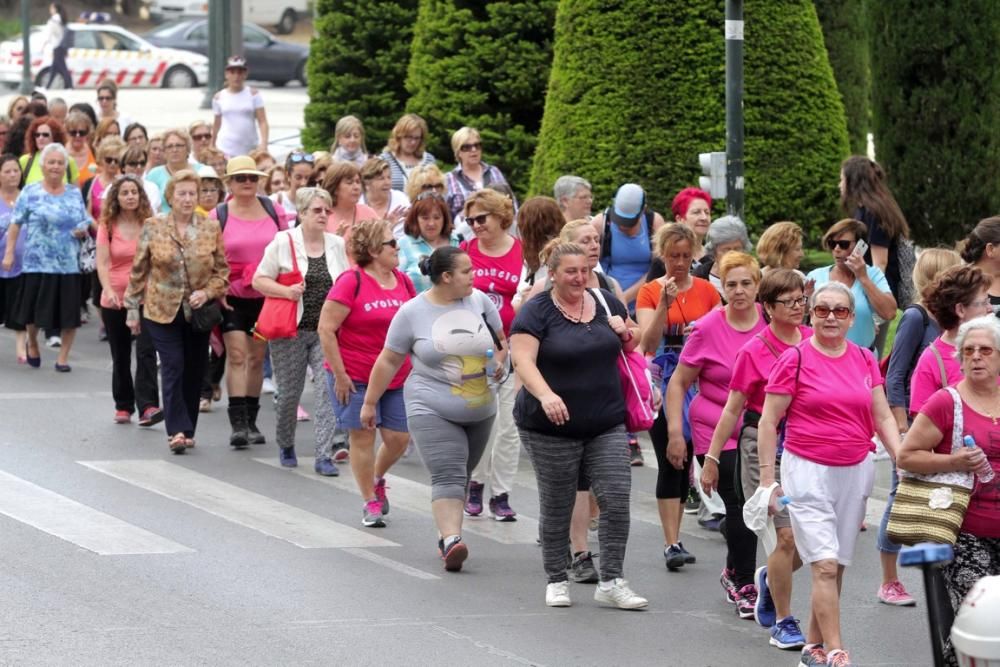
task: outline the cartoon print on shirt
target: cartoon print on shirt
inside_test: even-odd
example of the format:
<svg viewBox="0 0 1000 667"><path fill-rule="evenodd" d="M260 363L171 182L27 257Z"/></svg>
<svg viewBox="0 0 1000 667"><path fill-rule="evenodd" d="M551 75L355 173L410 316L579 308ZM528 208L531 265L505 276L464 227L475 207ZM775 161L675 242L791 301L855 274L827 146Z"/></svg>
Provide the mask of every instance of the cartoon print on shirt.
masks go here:
<svg viewBox="0 0 1000 667"><path fill-rule="evenodd" d="M493 345L492 339L481 317L471 311L460 309L442 314L434 323L431 330L431 337L434 348L439 352L450 356L443 358L442 365L452 386L452 394L462 397L470 409L482 407L494 399L488 388L485 366L486 362L485 351Z"/></svg>

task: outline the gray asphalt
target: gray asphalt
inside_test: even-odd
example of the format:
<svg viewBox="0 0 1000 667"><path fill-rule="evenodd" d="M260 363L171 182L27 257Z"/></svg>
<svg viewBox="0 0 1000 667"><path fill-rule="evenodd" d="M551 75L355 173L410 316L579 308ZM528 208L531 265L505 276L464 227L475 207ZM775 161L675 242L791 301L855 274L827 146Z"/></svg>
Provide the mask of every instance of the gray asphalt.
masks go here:
<svg viewBox="0 0 1000 667"><path fill-rule="evenodd" d="M650 599L649 609L638 613L599 607L592 599L593 586L572 584L573 607L553 610L544 605L545 583L538 546L528 543L505 544L502 536L527 527L477 520L478 533L466 533L471 555L462 574L442 572L430 512L403 497L428 482L417 455L401 461L393 472L400 477L388 528L366 532L399 546L305 548L179 499L105 474L85 462L137 461L171 473L194 472L209 485L204 502L252 491L253 502L277 501L288 515L298 509L360 531L360 501L352 489L318 481L309 468L292 472L275 467L274 444L234 453L226 444L228 429L221 406L201 419L196 450L179 458L168 453L162 424L149 430L112 424L109 356L93 322L82 328L71 356L72 374L53 372L54 351L43 348L41 370L15 364L12 335L0 332L0 490L22 479L178 545L178 553L103 556L30 525L37 507L17 521L0 497L0 665L304 665L337 662L354 665L526 664L537 665L796 665L798 654L769 647L766 630L739 618L724 600L717 578L725 556L720 536L699 529L691 516L685 518L683 540L699 561L677 573L666 572L653 501L655 469L634 468L633 520L625 573L635 590ZM842 609L845 638L857 665L931 665L923 591L917 572L903 571L904 582L920 601L916 609L889 608L874 599L880 576L873 529L860 537L855 565L847 572ZM528 517L538 517L528 458L523 456L512 505ZM793 609L804 622L808 615L808 577L798 574ZM299 457L311 453L312 423L303 423L298 438ZM264 400L262 430L273 434L273 408ZM877 525L875 502L868 521ZM351 482L346 466L339 480ZM495 530L499 540L482 535Z"/></svg>

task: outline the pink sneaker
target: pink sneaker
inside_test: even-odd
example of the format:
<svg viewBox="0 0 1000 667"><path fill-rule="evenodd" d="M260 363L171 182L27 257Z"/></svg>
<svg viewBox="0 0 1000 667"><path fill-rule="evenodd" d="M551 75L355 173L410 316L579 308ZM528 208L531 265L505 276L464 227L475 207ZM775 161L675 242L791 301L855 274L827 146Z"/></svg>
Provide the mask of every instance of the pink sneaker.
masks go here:
<svg viewBox="0 0 1000 667"><path fill-rule="evenodd" d="M302 422L310 420L310 415L301 405L297 407L297 413L296 417L297 421Z"/></svg>
<svg viewBox="0 0 1000 667"><path fill-rule="evenodd" d="M916 601L906 590L903 585L898 579L880 586L877 595L879 601L885 604L896 606L914 606Z"/></svg>
<svg viewBox="0 0 1000 667"><path fill-rule="evenodd" d="M117 424L125 424L130 423L131 419L131 413L123 410L119 410L115 411L114 418L114 422Z"/></svg>

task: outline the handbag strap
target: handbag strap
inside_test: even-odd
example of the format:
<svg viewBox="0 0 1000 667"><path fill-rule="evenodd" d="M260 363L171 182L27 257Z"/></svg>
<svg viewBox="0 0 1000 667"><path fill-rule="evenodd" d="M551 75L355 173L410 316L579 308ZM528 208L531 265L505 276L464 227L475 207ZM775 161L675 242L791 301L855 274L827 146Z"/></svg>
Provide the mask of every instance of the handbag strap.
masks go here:
<svg viewBox="0 0 1000 667"><path fill-rule="evenodd" d="M295 247L292 238L291 232L288 232L288 236L291 256L292 268L293 272L299 272Z"/></svg>
<svg viewBox="0 0 1000 667"><path fill-rule="evenodd" d="M930 346L932 353L936 360L941 378L941 387L944 388L948 387L947 375L943 359L940 351L932 342Z"/></svg>
<svg viewBox="0 0 1000 667"><path fill-rule="evenodd" d="M964 417L962 400L956 388L950 386L946 388L953 400L953 418L952 441L952 454L960 450L963 445Z"/></svg>

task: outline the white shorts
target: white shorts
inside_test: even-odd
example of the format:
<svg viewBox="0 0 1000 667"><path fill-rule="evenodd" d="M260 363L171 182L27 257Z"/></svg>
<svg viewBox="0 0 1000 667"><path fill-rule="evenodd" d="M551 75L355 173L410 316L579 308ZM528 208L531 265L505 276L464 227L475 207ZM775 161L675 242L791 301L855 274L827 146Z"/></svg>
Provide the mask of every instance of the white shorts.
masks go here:
<svg viewBox="0 0 1000 667"><path fill-rule="evenodd" d="M835 559L842 567L851 565L856 543L866 511L866 503L872 489L874 480L874 467L872 455L854 466L831 466L817 463L796 455L786 449L782 455L781 468L782 490L792 499L788 509L797 549L803 562L812 563L823 560Z"/></svg>

